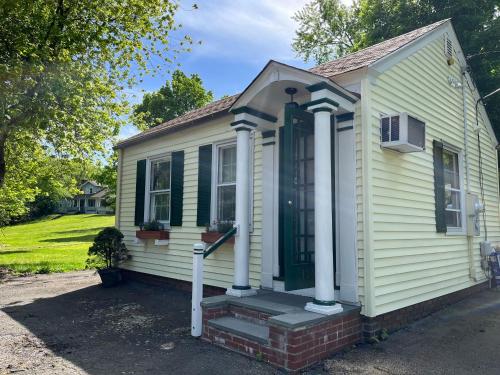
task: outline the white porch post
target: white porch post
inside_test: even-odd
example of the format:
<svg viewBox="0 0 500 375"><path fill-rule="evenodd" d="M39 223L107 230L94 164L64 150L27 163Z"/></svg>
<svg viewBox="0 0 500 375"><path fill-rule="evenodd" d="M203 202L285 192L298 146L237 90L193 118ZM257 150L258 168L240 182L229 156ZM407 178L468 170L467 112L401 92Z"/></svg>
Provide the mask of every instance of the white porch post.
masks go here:
<svg viewBox="0 0 500 375"><path fill-rule="evenodd" d="M330 155L331 151L331 112L337 109L332 101L320 99L310 103L309 109L314 113L314 182L315 236L315 297L313 302L307 303L305 309L309 311L328 315L337 313L342 311L342 306L334 301L334 267L332 215L332 206L331 161Z"/></svg>
<svg viewBox="0 0 500 375"><path fill-rule="evenodd" d="M257 126L249 121L239 121L231 123L237 134L236 186L236 194L235 223L238 229L235 237L234 254L234 282L232 287L226 291L226 294L234 296L241 297L255 294L257 292L251 289L249 282L249 201L250 197L249 192L250 170L249 166L250 156L250 131Z"/></svg>

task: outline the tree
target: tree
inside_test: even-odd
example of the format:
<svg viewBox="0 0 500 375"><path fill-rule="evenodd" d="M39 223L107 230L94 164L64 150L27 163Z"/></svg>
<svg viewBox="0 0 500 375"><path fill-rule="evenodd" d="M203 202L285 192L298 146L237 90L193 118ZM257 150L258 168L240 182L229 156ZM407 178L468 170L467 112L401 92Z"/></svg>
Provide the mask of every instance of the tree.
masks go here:
<svg viewBox="0 0 500 375"><path fill-rule="evenodd" d="M163 122L170 120L183 114L189 111L203 106L213 101L213 95L211 91L206 91L203 86L203 82L198 74L193 74L189 77L179 70L175 70L172 75L172 80L169 81L156 92L145 94L142 103L136 106L134 110L134 122L139 129L144 129L149 127L153 127Z"/></svg>
<svg viewBox="0 0 500 375"><path fill-rule="evenodd" d="M187 50L192 42L188 36L175 43L171 40L170 31L178 29L173 17L179 5L173 0L129 0L125 3L118 0L0 0L0 188L4 186L6 173L14 173L17 166L6 164L7 153L15 138L28 142L24 146L42 144L50 149L52 153L71 157L86 158L104 149L103 142L118 133L121 115L127 111L127 104L120 92L124 85L133 85L143 74L156 73L169 67L179 52ZM161 62L152 68L153 57Z"/></svg>
<svg viewBox="0 0 500 375"><path fill-rule="evenodd" d="M105 201L106 205L115 209L116 207L116 199L117 177L117 173L118 159L116 151L114 151L107 160L107 164L103 166L97 174L95 180L101 184L101 185L106 186L108 190Z"/></svg>
<svg viewBox="0 0 500 375"><path fill-rule="evenodd" d="M356 1L349 7L342 5L339 0L313 0L300 11L295 14L295 19L300 23L292 47L306 60L313 58L319 63L333 59L426 25L447 18L451 18L478 87L481 94L486 94L500 86L500 0L418 0L414 1L400 0L364 0ZM487 104L487 109L493 125L500 139L500 96L492 97Z"/></svg>

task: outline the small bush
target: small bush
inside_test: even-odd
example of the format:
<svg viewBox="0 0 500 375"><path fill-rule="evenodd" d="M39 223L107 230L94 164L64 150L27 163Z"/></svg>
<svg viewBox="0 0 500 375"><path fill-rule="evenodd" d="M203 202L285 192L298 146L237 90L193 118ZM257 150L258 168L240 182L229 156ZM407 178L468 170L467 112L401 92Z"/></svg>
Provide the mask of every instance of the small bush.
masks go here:
<svg viewBox="0 0 500 375"><path fill-rule="evenodd" d="M86 262L86 268L91 268L102 269L115 267L122 261L128 258L126 247L122 240L124 236L119 230L113 227L106 227L95 237L93 245L89 249L88 254L88 258Z"/></svg>

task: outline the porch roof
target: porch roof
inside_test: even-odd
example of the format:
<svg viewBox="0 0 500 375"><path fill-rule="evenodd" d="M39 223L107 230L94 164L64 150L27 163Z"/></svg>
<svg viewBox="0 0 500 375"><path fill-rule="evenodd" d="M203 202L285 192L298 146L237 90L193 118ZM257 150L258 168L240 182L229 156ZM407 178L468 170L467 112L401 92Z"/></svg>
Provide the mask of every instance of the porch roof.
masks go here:
<svg viewBox="0 0 500 375"><path fill-rule="evenodd" d="M338 75L366 67L404 47L449 21L449 19L446 19L393 38L335 60L317 66L305 72L309 72L318 75L324 79L333 80ZM205 121L227 115L229 110L242 94L242 92L211 103L203 107L188 112L183 115L142 132L118 143L115 148L123 148L155 137L159 135L166 134L192 126L197 125ZM302 70L298 68L293 69Z"/></svg>

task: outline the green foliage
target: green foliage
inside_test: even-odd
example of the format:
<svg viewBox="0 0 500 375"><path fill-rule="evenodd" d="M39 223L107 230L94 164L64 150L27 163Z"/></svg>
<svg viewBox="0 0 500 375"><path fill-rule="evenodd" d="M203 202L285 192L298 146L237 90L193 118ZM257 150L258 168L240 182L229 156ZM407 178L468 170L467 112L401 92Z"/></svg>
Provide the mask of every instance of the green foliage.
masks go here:
<svg viewBox="0 0 500 375"><path fill-rule="evenodd" d="M94 240L93 244L88 250L87 268L95 268L99 269L106 268L111 268L117 266L119 262L127 259L127 250L125 245L122 241L124 236L119 230L113 227L108 227L100 231Z"/></svg>
<svg viewBox="0 0 500 375"><path fill-rule="evenodd" d="M62 272L85 269L85 262L89 247L97 234L102 228L113 225L114 216L81 214L79 215L52 215L25 223L5 227L0 230L0 268L5 268L16 274L52 272Z"/></svg>
<svg viewBox="0 0 500 375"><path fill-rule="evenodd" d="M459 39L466 55L475 80L482 95L489 93L500 86L500 4L498 0L455 0L451 1L435 0L365 0L355 1L351 7L344 6L339 0L313 0L297 13L294 18L300 23L292 47L306 60L313 59L320 63L339 57L401 34L446 18L451 18ZM487 110L497 133L500 137L500 95L488 100Z"/></svg>
<svg viewBox="0 0 500 375"><path fill-rule="evenodd" d="M227 221L221 220L223 221L215 221L210 225L206 225L206 230L207 234L209 232L226 233L232 229L234 225L234 221L226 220Z"/></svg>
<svg viewBox="0 0 500 375"><path fill-rule="evenodd" d="M34 172L50 157L79 161L93 160L105 151L107 142L117 135L125 115L130 109L122 89L139 81L144 74L152 75L168 72L180 52L189 51L192 40L188 37L171 38L171 32L179 28L173 19L179 4L174 0L129 0L125 3L118 0L0 0L0 221L7 222L13 217L25 214L28 209L27 204L42 194L38 201L45 201L57 191L67 190L68 182L61 182L62 186L57 186L54 179L44 179Z"/></svg>
<svg viewBox="0 0 500 375"><path fill-rule="evenodd" d="M108 192L105 201L105 205L114 209L116 208L116 199L117 177L117 171L118 159L116 151L114 151L107 160L107 164L103 166L100 170L95 176L95 180L102 185L108 187Z"/></svg>
<svg viewBox="0 0 500 375"><path fill-rule="evenodd" d="M203 106L213 101L213 95L211 91L206 91L199 75L193 74L189 77L179 70L175 70L172 75L172 80L167 82L159 91L145 94L142 103L135 107L133 116L135 125L140 129L145 129L149 127L153 127L163 122L170 120L183 114L189 111Z"/></svg>
<svg viewBox="0 0 500 375"><path fill-rule="evenodd" d="M141 230L148 231L159 231L164 229L164 228L163 224L156 220L152 220L154 221L144 223L140 226Z"/></svg>
<svg viewBox="0 0 500 375"><path fill-rule="evenodd" d="M352 7L344 5L340 0L313 0L296 13L293 17L299 24L292 46L306 61L312 59L320 64L326 62L343 55L353 50L355 39L357 33L359 9L356 2Z"/></svg>

